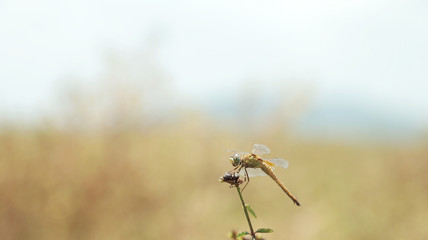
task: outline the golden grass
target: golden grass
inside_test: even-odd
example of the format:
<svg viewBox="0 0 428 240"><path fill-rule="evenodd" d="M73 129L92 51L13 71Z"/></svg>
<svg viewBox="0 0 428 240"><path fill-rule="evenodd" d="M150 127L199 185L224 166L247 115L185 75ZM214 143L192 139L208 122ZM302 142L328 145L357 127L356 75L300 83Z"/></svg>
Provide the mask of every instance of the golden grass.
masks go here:
<svg viewBox="0 0 428 240"><path fill-rule="evenodd" d="M279 134L263 134L242 136L223 129L217 129L208 123L189 121L149 130L125 130L112 133L72 133L46 129L26 131L13 130L0 133L0 233L1 239L164 239L227 239L227 232L233 229L248 231L236 191L223 184L218 183L218 177L231 168L228 149L249 151L253 143L264 143L272 149L271 157L283 157L290 161L290 168L285 171L278 170L278 175L302 203L302 207L296 207L271 179L255 177L244 192L245 201L250 204L259 216L253 223L255 228L268 227L274 229L274 233L265 236L269 239L428 239L428 233L428 150L426 142L405 147L395 146L323 142L319 141L307 142L292 137Z"/></svg>

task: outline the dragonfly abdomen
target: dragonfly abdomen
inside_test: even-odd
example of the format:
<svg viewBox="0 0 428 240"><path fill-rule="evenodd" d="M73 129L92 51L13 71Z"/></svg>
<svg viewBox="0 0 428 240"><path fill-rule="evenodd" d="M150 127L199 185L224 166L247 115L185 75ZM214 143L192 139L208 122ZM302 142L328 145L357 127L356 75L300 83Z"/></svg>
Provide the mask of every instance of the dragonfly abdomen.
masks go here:
<svg viewBox="0 0 428 240"><path fill-rule="evenodd" d="M264 172L274 180L281 188L291 199L297 206L300 206L300 204L296 197L288 190L275 174L270 166L268 165L264 162L262 162L261 170Z"/></svg>

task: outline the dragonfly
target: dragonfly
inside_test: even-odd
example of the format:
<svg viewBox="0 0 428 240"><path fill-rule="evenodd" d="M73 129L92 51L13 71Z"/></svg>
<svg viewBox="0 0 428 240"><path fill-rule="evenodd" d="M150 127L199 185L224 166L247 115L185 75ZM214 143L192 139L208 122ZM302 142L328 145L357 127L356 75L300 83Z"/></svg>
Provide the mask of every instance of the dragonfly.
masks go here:
<svg viewBox="0 0 428 240"><path fill-rule="evenodd" d="M252 149L252 153L238 152L232 155L230 158L231 164L235 167L234 170L242 176L244 177L244 181L247 181L243 189L246 187L250 180L250 177L263 176L267 176L271 177L297 206L300 206L300 204L296 197L289 191L279 179L274 172L275 167L281 167L285 169L288 168L289 163L285 160L280 158L270 159L262 159L260 156L264 154L270 153L270 149L266 146L262 144L254 144Z"/></svg>

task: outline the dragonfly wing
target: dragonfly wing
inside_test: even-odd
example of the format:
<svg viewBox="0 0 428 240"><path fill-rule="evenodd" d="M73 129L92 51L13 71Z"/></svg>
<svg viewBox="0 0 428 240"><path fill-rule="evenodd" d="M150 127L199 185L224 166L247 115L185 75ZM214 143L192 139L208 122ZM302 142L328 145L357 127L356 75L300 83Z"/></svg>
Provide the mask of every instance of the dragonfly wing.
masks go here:
<svg viewBox="0 0 428 240"><path fill-rule="evenodd" d="M285 169L287 169L289 165L288 161L285 160L280 158L276 158L274 159L270 159L264 160L272 163L275 165L272 167L275 167L279 166Z"/></svg>
<svg viewBox="0 0 428 240"><path fill-rule="evenodd" d="M266 146L262 144L254 144L253 146L252 153L255 154L260 155L270 153L270 149Z"/></svg>
<svg viewBox="0 0 428 240"><path fill-rule="evenodd" d="M267 176L267 174L263 172L260 168L247 168L248 176L251 177L263 176ZM240 173L240 174L241 176L245 176L245 171L243 168ZM242 175L241 174L242 172L244 174Z"/></svg>

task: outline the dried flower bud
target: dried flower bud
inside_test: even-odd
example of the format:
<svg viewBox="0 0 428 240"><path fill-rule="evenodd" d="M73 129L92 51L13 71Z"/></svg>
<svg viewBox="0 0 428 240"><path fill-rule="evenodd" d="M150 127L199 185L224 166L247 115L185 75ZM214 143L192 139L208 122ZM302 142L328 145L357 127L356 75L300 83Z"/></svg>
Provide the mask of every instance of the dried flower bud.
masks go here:
<svg viewBox="0 0 428 240"><path fill-rule="evenodd" d="M220 182L225 182L230 184L231 185L239 185L243 183L243 181L240 177L239 173L231 171L228 172L227 172L221 177L220 178Z"/></svg>

